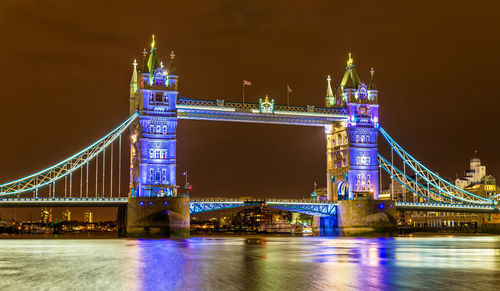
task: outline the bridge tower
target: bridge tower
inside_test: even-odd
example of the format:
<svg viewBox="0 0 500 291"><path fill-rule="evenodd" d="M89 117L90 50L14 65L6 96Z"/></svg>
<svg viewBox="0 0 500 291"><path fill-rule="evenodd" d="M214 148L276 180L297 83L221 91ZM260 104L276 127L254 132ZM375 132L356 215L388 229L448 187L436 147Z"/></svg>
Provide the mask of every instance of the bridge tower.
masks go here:
<svg viewBox="0 0 500 291"><path fill-rule="evenodd" d="M132 128L130 174L130 197L163 197L176 196L177 192L176 179L176 131L177 121L176 102L178 93L177 84L178 77L174 65L174 52L170 53L170 67L165 68L158 55L154 34L149 55L144 49L142 66L138 72L136 60L134 63L134 69L130 86L130 113L139 112L139 120Z"/></svg>
<svg viewBox="0 0 500 291"><path fill-rule="evenodd" d="M131 126L130 183L130 190L127 208L127 236L134 237L189 237L189 198L177 195L176 174L176 143L178 78L174 62L175 55L172 50L168 67L161 63L153 34L150 52L144 50L142 64L139 69L135 60L130 87L130 114L139 113L138 121Z"/></svg>
<svg viewBox="0 0 500 291"><path fill-rule="evenodd" d="M396 229L396 213L393 201L387 200L378 200L379 183L378 178L379 170L377 160L377 140L379 124L378 105L378 92L374 80L374 69L370 73L371 77L368 86L361 81L356 71L351 54L349 54L345 73L335 96L332 90L329 77L325 102L327 107L340 107L347 108L349 118L343 122L337 122L325 128L327 143L327 180L329 200L338 201L338 215L336 225L341 235L359 235L395 233Z"/></svg>
<svg viewBox="0 0 500 291"><path fill-rule="evenodd" d="M342 81L335 94L331 87L331 79L328 75L327 93L325 99L325 107L347 107L349 116L348 121L335 123L325 128L327 144L327 187L329 200L378 199L378 191L377 138L379 125L378 110L378 91L375 85L373 68L371 72L370 84L367 86L359 79L351 54L350 54Z"/></svg>

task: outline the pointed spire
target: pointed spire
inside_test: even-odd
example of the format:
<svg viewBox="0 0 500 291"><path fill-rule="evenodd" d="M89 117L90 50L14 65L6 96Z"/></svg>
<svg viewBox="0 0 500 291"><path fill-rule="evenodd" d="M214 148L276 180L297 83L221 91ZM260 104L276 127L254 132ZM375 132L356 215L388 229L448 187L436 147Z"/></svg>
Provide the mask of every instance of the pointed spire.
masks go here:
<svg viewBox="0 0 500 291"><path fill-rule="evenodd" d="M348 53L347 67L351 67L353 64L353 60L351 52Z"/></svg>
<svg viewBox="0 0 500 291"><path fill-rule="evenodd" d="M374 80L374 76L375 72L373 68L371 68L370 73L371 77L370 78L370 82L368 88L368 90L377 90L377 88Z"/></svg>
<svg viewBox="0 0 500 291"><path fill-rule="evenodd" d="M360 79L355 69L354 61L352 57L352 55L349 51L346 69L346 71L344 75L341 83L341 87L344 89L346 88L357 89L358 87L361 83Z"/></svg>
<svg viewBox="0 0 500 291"><path fill-rule="evenodd" d="M150 56L149 54L148 66L149 72L152 76L154 73L155 69L160 68L161 68L161 63L158 56L157 51L154 33L152 36L151 51Z"/></svg>
<svg viewBox="0 0 500 291"><path fill-rule="evenodd" d="M137 90L138 86L137 77L137 64L138 66L136 59L134 59L133 66L133 73L131 78L130 87L130 97L132 98Z"/></svg>
<svg viewBox="0 0 500 291"><path fill-rule="evenodd" d="M133 66L133 72L131 80L131 84L133 83L137 83L137 66L138 64L136 59L134 59Z"/></svg>
<svg viewBox="0 0 500 291"><path fill-rule="evenodd" d="M330 75L328 75L327 80L328 84L327 87L327 91L326 95L327 99L329 97L334 97L333 92L331 86L331 79Z"/></svg>
<svg viewBox="0 0 500 291"><path fill-rule="evenodd" d="M174 61L175 55L174 51L172 49L170 56L170 64L168 70L169 75L176 75L176 69Z"/></svg>
<svg viewBox="0 0 500 291"><path fill-rule="evenodd" d="M147 48L144 48L142 54L143 55L142 66L141 71L142 73L147 72L147 53L148 53L146 49Z"/></svg>
<svg viewBox="0 0 500 291"><path fill-rule="evenodd" d="M325 99L325 106L328 107L334 107L336 104L336 100L335 96L331 87L331 80L332 80L330 75L328 75L327 80L328 84L327 87L327 91Z"/></svg>

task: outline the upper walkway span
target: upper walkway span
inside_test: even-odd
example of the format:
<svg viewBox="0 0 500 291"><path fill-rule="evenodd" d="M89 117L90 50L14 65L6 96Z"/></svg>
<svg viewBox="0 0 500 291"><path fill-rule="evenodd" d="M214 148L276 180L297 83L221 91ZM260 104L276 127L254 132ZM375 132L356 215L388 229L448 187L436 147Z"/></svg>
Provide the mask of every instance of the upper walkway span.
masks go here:
<svg viewBox="0 0 500 291"><path fill-rule="evenodd" d="M183 98L177 99L177 118L182 119L241 122L296 125L311 126L325 126L337 121L344 121L348 120L347 109L341 108L332 108L316 107L311 105L303 106L273 105L269 108L263 107L262 103L251 103L233 102L221 100L202 100Z"/></svg>

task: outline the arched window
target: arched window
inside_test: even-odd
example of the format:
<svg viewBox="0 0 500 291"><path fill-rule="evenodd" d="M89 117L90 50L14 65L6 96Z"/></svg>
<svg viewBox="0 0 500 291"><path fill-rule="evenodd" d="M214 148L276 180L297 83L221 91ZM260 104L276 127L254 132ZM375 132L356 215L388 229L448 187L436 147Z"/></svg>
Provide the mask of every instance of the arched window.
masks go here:
<svg viewBox="0 0 500 291"><path fill-rule="evenodd" d="M163 134L166 134L167 132L167 127L165 124L163 127Z"/></svg>
<svg viewBox="0 0 500 291"><path fill-rule="evenodd" d="M158 125L156 127L156 133L161 133L161 127L162 126Z"/></svg>
<svg viewBox="0 0 500 291"><path fill-rule="evenodd" d="M369 140L369 135L366 135L365 138L365 142L367 143L371 142Z"/></svg>
<svg viewBox="0 0 500 291"><path fill-rule="evenodd" d="M160 179L160 172L158 172L160 171L156 172L156 180L159 181Z"/></svg>
<svg viewBox="0 0 500 291"><path fill-rule="evenodd" d="M359 143L359 136L360 135L356 134L356 143Z"/></svg>
<svg viewBox="0 0 500 291"><path fill-rule="evenodd" d="M154 125L150 125L150 133L153 133L154 131Z"/></svg>
<svg viewBox="0 0 500 291"><path fill-rule="evenodd" d="M363 135L361 135L361 143L364 143L365 141L365 136Z"/></svg>

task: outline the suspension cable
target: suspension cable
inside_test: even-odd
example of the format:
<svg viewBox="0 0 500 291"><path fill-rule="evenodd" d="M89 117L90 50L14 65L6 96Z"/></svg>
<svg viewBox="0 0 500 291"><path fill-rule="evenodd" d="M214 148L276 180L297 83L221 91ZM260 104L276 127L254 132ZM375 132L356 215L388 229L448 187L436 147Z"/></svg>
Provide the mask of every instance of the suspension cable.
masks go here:
<svg viewBox="0 0 500 291"><path fill-rule="evenodd" d="M106 149L104 149L103 152L103 162L102 164L103 172L102 191L102 197L104 197L105 193L105 159L106 161L105 157Z"/></svg>
<svg viewBox="0 0 500 291"><path fill-rule="evenodd" d="M111 167L110 174L110 197L113 197L113 155L114 151L113 144L114 146L113 142L111 145L111 150L110 167Z"/></svg>
<svg viewBox="0 0 500 291"><path fill-rule="evenodd" d="M80 167L80 198L82 198L83 190L83 167L84 166Z"/></svg>
<svg viewBox="0 0 500 291"><path fill-rule="evenodd" d="M74 173L70 173L70 186L69 184L70 194L69 192L70 195L68 196L72 197L72 174Z"/></svg>
<svg viewBox="0 0 500 291"><path fill-rule="evenodd" d="M119 138L119 161L118 178L118 197L121 197L121 163L122 145L122 135L120 135Z"/></svg>
<svg viewBox="0 0 500 291"><path fill-rule="evenodd" d="M98 193L97 195L98 191L98 173L99 161L99 157L97 154L96 159L96 167L95 184L95 196L97 199Z"/></svg>
<svg viewBox="0 0 500 291"><path fill-rule="evenodd" d="M400 157L414 172L428 183L437 189L441 189L439 191L448 196L448 198L453 197L464 202L482 204L489 204L494 202L489 199L476 195L458 187L443 179L439 176L427 168L408 153L388 135L386 131L381 127L379 129L382 134L391 147ZM450 187L459 192L455 193L457 194L461 193L466 195L465 197L455 196L454 193L437 185L436 183L442 183L446 187ZM432 180L424 174L426 173L434 177ZM416 166L422 169L420 172L416 167ZM473 198L477 198L477 200L470 200ZM417 166L412 165L413 163Z"/></svg>
<svg viewBox="0 0 500 291"><path fill-rule="evenodd" d="M89 167L89 162L87 162L86 165L86 197L88 198L89 195L87 194L89 194L88 189L88 183Z"/></svg>

